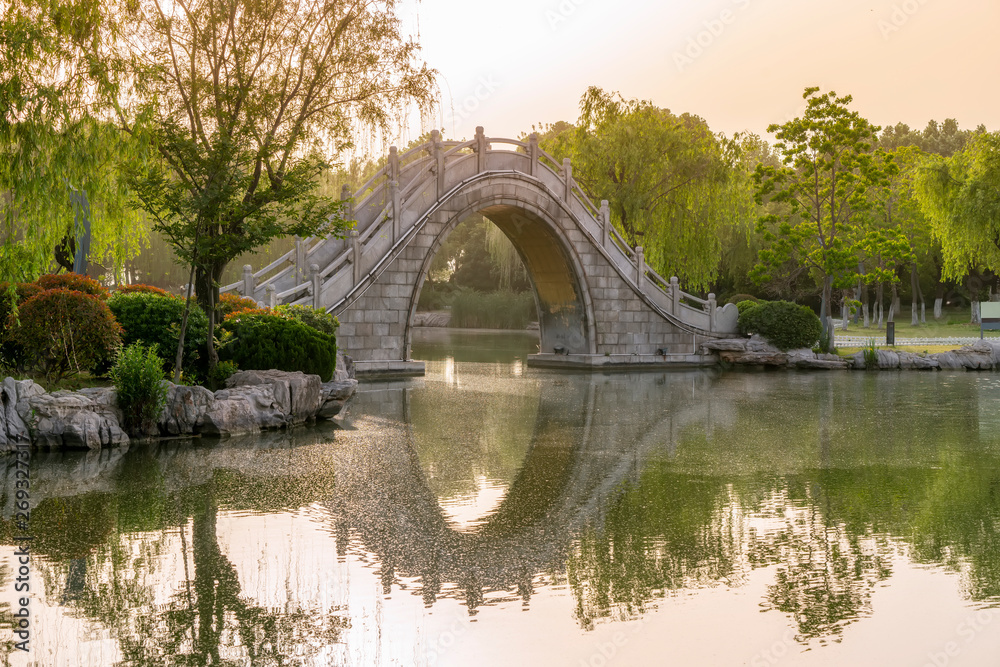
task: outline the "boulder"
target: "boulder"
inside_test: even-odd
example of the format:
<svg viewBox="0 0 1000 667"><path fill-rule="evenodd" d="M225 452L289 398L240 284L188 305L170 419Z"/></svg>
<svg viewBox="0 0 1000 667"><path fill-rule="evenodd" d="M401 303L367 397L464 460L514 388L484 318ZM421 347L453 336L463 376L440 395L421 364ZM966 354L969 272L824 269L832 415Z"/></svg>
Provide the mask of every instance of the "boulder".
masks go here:
<svg viewBox="0 0 1000 667"><path fill-rule="evenodd" d="M965 368L962 360L955 351L948 351L929 355L930 358L938 362L940 368L944 370L960 370Z"/></svg>
<svg viewBox="0 0 1000 667"><path fill-rule="evenodd" d="M255 433L264 428L280 428L286 424L286 416L274 395L274 385L270 383L235 387L217 391L214 395L214 400L196 427L201 433L226 437L238 434Z"/></svg>
<svg viewBox="0 0 1000 667"><path fill-rule="evenodd" d="M940 363L934 359L927 357L921 356L916 353L901 351L897 353L899 358L899 368L908 370L913 369L923 370L940 369Z"/></svg>
<svg viewBox="0 0 1000 667"><path fill-rule="evenodd" d="M703 343L701 347L703 352L710 351L745 351L749 340L744 337L739 339L731 339L709 340Z"/></svg>
<svg viewBox="0 0 1000 667"><path fill-rule="evenodd" d="M331 419L340 413L345 405L355 394L358 383L357 379L348 379L340 382L335 382L324 383L322 386L324 401L317 416L324 419Z"/></svg>
<svg viewBox="0 0 1000 667"><path fill-rule="evenodd" d="M845 359L823 359L816 357L811 358L802 358L796 361L794 365L799 368L827 370L846 370L851 366L851 362Z"/></svg>
<svg viewBox="0 0 1000 667"><path fill-rule="evenodd" d="M0 386L0 451L14 449L19 442L25 442L29 440L30 436L27 426L17 411L17 386L13 378L7 377Z"/></svg>
<svg viewBox="0 0 1000 667"><path fill-rule="evenodd" d="M899 368L899 356L896 351L883 349L879 349L877 352L878 368L881 370L894 370Z"/></svg>
<svg viewBox="0 0 1000 667"><path fill-rule="evenodd" d="M32 415L27 422L35 444L55 448L84 449L98 449L105 446L127 444L130 440L120 427L115 409L104 403L96 402L77 392L60 391L49 394L34 395L26 399Z"/></svg>
<svg viewBox="0 0 1000 667"><path fill-rule="evenodd" d="M302 423L315 418L323 402L320 377L316 375L308 375L301 372L290 372L275 370L249 370L235 373L227 379L226 384L229 388L269 385L273 388L273 395L279 410L285 415L285 423L293 425Z"/></svg>
<svg viewBox="0 0 1000 667"><path fill-rule="evenodd" d="M160 432L166 435L185 435L195 433L199 422L203 416L210 408L215 399L214 394L206 388L199 386L176 385L168 382L168 390L165 405L157 421Z"/></svg>
<svg viewBox="0 0 1000 667"><path fill-rule="evenodd" d="M340 382L349 379L355 379L355 368L353 360L350 356L344 354L338 350L336 360L336 369L334 374L333 381Z"/></svg>

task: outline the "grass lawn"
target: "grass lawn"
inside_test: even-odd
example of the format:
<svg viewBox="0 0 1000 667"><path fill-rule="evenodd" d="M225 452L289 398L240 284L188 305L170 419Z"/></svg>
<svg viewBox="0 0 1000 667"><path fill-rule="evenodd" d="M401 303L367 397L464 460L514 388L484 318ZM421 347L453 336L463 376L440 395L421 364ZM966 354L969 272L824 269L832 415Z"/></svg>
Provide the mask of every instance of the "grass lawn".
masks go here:
<svg viewBox="0 0 1000 667"><path fill-rule="evenodd" d="M910 352L918 354L931 354L955 350L962 346L956 345L934 345L912 346L889 346L879 345L877 349L888 349L896 351L901 351ZM841 356L847 357L852 356L863 349L862 347L849 347L846 346L837 348L837 353Z"/></svg>
<svg viewBox="0 0 1000 667"><path fill-rule="evenodd" d="M940 320L934 320L930 309L927 314L927 323L913 327L908 306L904 304L903 311L895 317L895 334L897 338L917 338L978 337L980 332L979 324L970 324L971 314L970 309L964 307L945 309ZM885 335L885 325L880 329L873 326L866 328L860 325L855 326L852 321L847 330L837 329L837 334L845 336L878 337ZM1000 338L1000 331L986 331L986 337ZM841 319L835 318L835 323L840 323Z"/></svg>

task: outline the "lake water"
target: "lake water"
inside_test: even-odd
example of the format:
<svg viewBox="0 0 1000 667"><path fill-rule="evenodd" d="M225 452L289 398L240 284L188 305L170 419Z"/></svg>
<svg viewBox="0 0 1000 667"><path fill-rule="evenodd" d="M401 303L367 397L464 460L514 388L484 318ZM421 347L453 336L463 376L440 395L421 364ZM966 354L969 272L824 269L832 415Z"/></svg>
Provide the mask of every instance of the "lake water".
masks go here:
<svg viewBox="0 0 1000 667"><path fill-rule="evenodd" d="M990 373L730 372L704 371L586 374L531 370L523 363L538 341L532 335L434 333L413 343L414 357L428 360L426 378L363 384L341 423L221 442L182 440L93 454L35 454L32 459L32 653L8 656L14 665L567 665L752 665L996 665L1000 652L1000 377ZM3 517L0 545L13 544L12 466L0 458ZM9 624L15 566L10 545L0 548L0 598Z"/></svg>

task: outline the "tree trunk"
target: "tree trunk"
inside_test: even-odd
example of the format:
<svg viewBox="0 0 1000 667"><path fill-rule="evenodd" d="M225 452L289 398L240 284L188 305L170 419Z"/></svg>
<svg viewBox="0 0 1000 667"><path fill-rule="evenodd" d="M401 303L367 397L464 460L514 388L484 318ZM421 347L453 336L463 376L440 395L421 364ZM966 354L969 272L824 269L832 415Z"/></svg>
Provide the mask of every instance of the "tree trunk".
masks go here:
<svg viewBox="0 0 1000 667"><path fill-rule="evenodd" d="M887 321L894 321L895 314L901 312L901 302L898 291L898 286L896 282L891 283L891 296L890 315Z"/></svg>
<svg viewBox="0 0 1000 667"><path fill-rule="evenodd" d="M939 281L936 286L935 291L935 298L933 314L934 319L937 320L941 319L943 315L943 302L945 294L945 285Z"/></svg>
<svg viewBox="0 0 1000 667"><path fill-rule="evenodd" d="M920 291L918 278L916 270L916 266L915 264L911 266L911 325L915 327L919 325L918 300L920 297Z"/></svg>
<svg viewBox="0 0 1000 667"><path fill-rule="evenodd" d="M832 276L824 276L821 304L821 316L820 314L823 338L828 339L832 338L831 324L832 320Z"/></svg>
<svg viewBox="0 0 1000 667"><path fill-rule="evenodd" d="M881 329L883 324L884 307L883 302L884 285L880 282L879 282L876 288L876 302L874 307L877 312L873 314L873 318L877 319L877 328Z"/></svg>
<svg viewBox="0 0 1000 667"><path fill-rule="evenodd" d="M843 330L847 332L850 319L850 308L848 303L849 299L849 293L846 289L842 295L841 305L842 309Z"/></svg>
<svg viewBox="0 0 1000 667"><path fill-rule="evenodd" d="M215 262L211 264L197 269L195 281L198 302L205 312L208 319L208 328L206 346L206 350L208 366L207 370L210 375L218 363L218 354L214 344L214 338L217 321L216 307L219 300L219 281L226 265L225 263Z"/></svg>

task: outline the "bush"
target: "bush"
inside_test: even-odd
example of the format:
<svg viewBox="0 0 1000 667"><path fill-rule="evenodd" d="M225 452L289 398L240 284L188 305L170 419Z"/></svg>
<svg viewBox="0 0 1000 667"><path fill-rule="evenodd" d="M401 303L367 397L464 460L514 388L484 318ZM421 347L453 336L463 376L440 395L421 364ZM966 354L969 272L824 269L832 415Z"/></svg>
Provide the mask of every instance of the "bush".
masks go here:
<svg viewBox="0 0 1000 667"><path fill-rule="evenodd" d="M42 290L63 289L90 294L106 300L109 291L97 281L84 275L73 273L64 274L52 274L42 275L36 282Z"/></svg>
<svg viewBox="0 0 1000 667"><path fill-rule="evenodd" d="M300 305L282 305L275 309L275 313L298 321L318 331L332 336L336 336L339 323L336 318L328 313L324 310Z"/></svg>
<svg viewBox="0 0 1000 667"><path fill-rule="evenodd" d="M258 304L253 299L236 294L227 292L220 295L219 302L216 307L217 317L218 321L224 320L226 316L238 311L249 309L258 309Z"/></svg>
<svg viewBox="0 0 1000 667"><path fill-rule="evenodd" d="M121 343L121 329L108 305L97 296L67 289L51 289L40 292L23 303L19 311L20 325L10 332L11 339L23 347L34 368L42 372L47 379L54 382L79 372L90 371L101 361L108 358Z"/></svg>
<svg viewBox="0 0 1000 667"><path fill-rule="evenodd" d="M173 296L165 290L154 286L142 284L133 284L131 285L124 285L120 286L115 290L114 294L143 293L155 294L161 296Z"/></svg>
<svg viewBox="0 0 1000 667"><path fill-rule="evenodd" d="M728 299L725 303L733 304L738 306L741 302L748 301L754 303L759 303L762 301L760 299L752 295L748 294L735 294Z"/></svg>
<svg viewBox="0 0 1000 667"><path fill-rule="evenodd" d="M770 301L748 308L740 313L738 324L740 331L745 334L759 334L781 350L810 347L816 344L821 332L821 326L819 318L810 308L785 301Z"/></svg>
<svg viewBox="0 0 1000 667"><path fill-rule="evenodd" d="M534 298L531 292L519 292L501 291L484 293L473 290L461 290L455 294L452 306L450 326L462 328L523 329L537 316Z"/></svg>
<svg viewBox="0 0 1000 667"><path fill-rule="evenodd" d="M119 353L109 374L117 393L117 403L123 414L123 428L130 435L150 436L156 433L157 420L165 404L168 389L163 376L164 361L157 355L155 346L145 346L139 342L126 347Z"/></svg>
<svg viewBox="0 0 1000 667"><path fill-rule="evenodd" d="M0 357L3 367L23 371L29 359L23 347L8 336L8 331L17 326L19 309L24 302L31 297L43 291L38 285L31 283L13 283L2 282L0 286Z"/></svg>
<svg viewBox="0 0 1000 667"><path fill-rule="evenodd" d="M750 309L758 306L760 302L755 300L743 300L736 304L739 314L741 315L745 312Z"/></svg>
<svg viewBox="0 0 1000 667"><path fill-rule="evenodd" d="M319 375L323 381L328 381L334 374L336 363L336 337L318 331L298 321L267 313L248 313L230 317L223 322L222 329L233 333L233 341L220 351L220 359L236 363L241 370L264 370L273 369Z"/></svg>
<svg viewBox="0 0 1000 667"><path fill-rule="evenodd" d="M118 291L109 298L108 305L123 329L123 341L126 346L138 343L155 348L155 352L163 359L164 370L172 368L175 356L185 301L169 295L162 296L151 292L140 291L124 292ZM204 370L198 353L207 343L208 318L198 305L192 302L185 339L183 368L189 372Z"/></svg>

